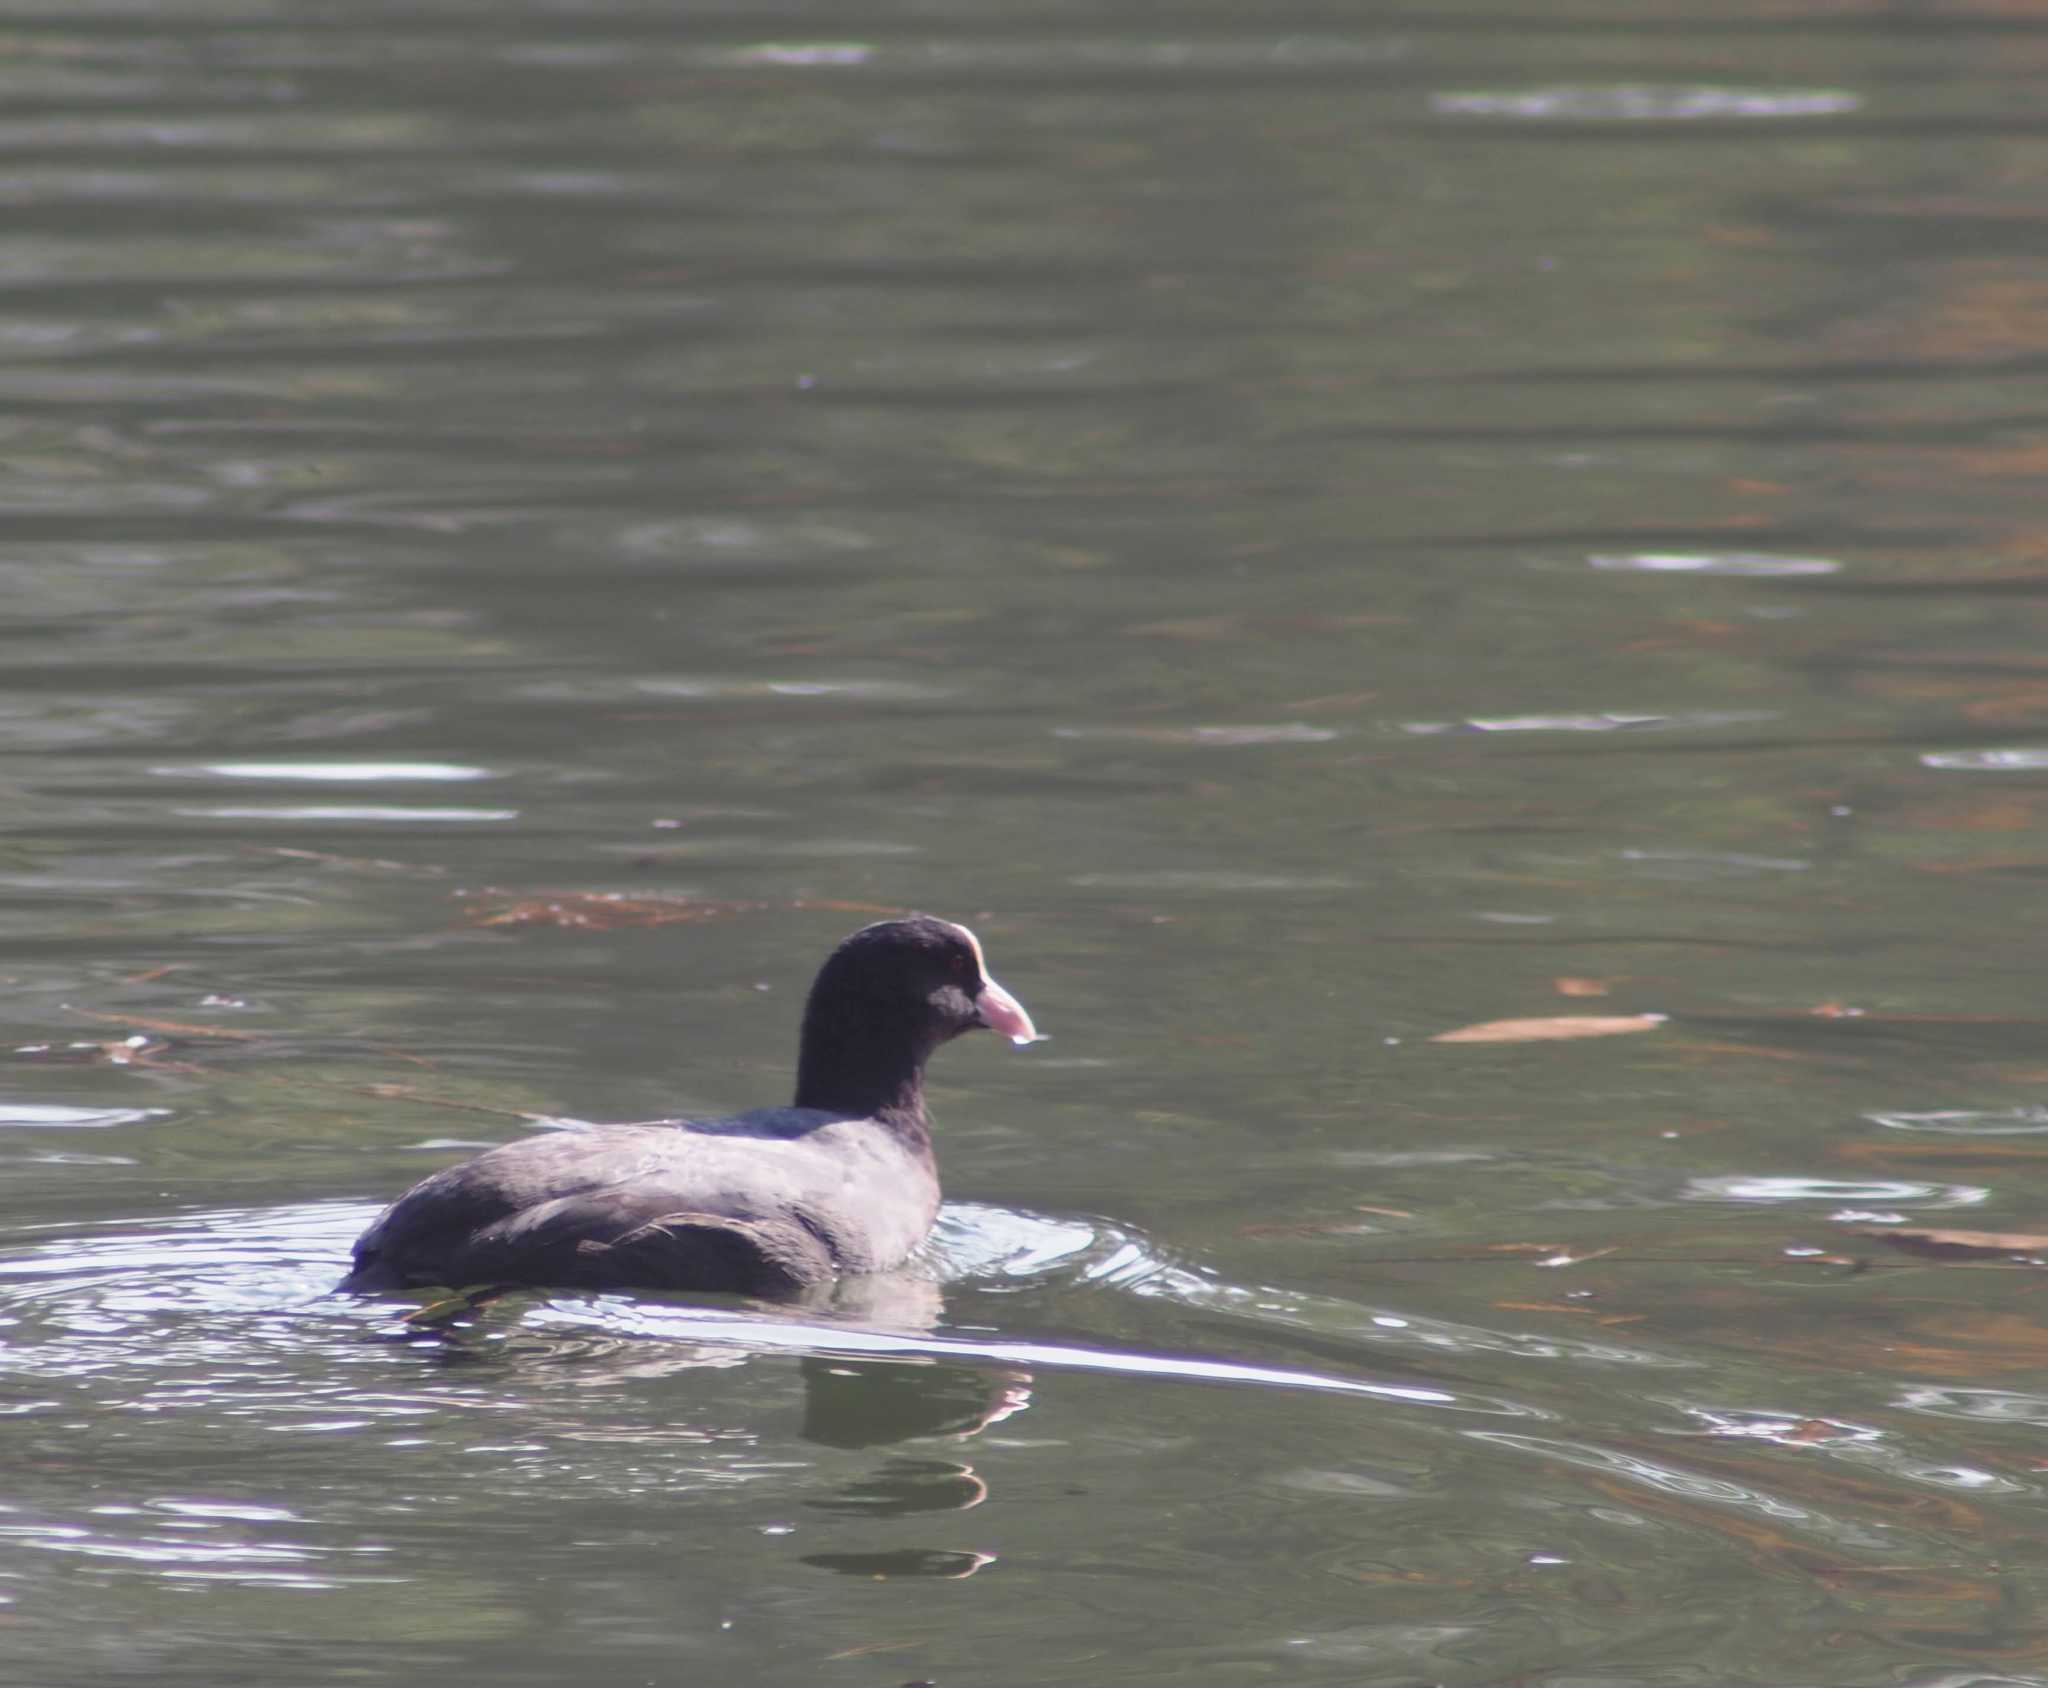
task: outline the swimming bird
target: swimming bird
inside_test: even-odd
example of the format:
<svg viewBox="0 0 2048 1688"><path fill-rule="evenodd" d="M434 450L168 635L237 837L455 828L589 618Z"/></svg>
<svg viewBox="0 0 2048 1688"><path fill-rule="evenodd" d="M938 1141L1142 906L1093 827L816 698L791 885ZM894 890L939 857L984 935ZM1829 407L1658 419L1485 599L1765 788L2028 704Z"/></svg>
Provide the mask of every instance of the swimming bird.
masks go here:
<svg viewBox="0 0 2048 1688"><path fill-rule="evenodd" d="M971 1029L990 1028L1020 1045L1040 1039L1027 1010L989 975L978 938L963 925L921 914L866 926L841 942L818 971L803 1012L794 1103L723 1118L577 1127L509 1142L432 1175L402 1195L354 1244L354 1267L339 1288L357 1293L511 1285L732 1292L786 1300L842 1274L880 1271L899 1264L925 1239L937 1214L940 1192L923 1094L924 1064L940 1045Z"/></svg>

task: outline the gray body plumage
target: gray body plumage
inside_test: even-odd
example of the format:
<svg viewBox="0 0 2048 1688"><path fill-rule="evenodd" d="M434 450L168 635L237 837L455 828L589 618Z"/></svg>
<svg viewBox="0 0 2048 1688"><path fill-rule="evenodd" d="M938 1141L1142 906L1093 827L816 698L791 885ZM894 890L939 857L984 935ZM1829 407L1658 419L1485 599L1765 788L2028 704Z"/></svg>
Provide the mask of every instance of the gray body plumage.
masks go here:
<svg viewBox="0 0 2048 1688"><path fill-rule="evenodd" d="M533 1281L583 1288L664 1287L785 1296L843 1273L880 1271L903 1261L929 1233L940 1193L928 1139L912 1142L872 1121L809 1109L761 1109L726 1120L579 1127L504 1145L427 1178L394 1205L357 1243L357 1268L343 1288L359 1290Z"/></svg>

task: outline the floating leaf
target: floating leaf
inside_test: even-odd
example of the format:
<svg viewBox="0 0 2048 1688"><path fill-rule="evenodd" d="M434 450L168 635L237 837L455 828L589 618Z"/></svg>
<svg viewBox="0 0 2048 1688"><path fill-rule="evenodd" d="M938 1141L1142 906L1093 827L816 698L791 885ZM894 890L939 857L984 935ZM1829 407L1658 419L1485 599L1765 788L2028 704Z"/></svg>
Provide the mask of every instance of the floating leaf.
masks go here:
<svg viewBox="0 0 2048 1688"><path fill-rule="evenodd" d="M1860 1229L1857 1234L1876 1239L1900 1251L1937 1259L1985 1259L2034 1258L2048 1256L2048 1235L1947 1229L1905 1229L1888 1227Z"/></svg>
<svg viewBox="0 0 2048 1688"><path fill-rule="evenodd" d="M1605 1037L1649 1030L1664 1024L1668 1017L1659 1013L1627 1016L1554 1016L1484 1022L1433 1035L1428 1041L1436 1043L1519 1043Z"/></svg>
<svg viewBox="0 0 2048 1688"><path fill-rule="evenodd" d="M1808 1418L1798 1421L1781 1439L1789 1443L1809 1444L1846 1439L1858 1439L1857 1432L1851 1427L1826 1419Z"/></svg>
<svg viewBox="0 0 2048 1688"><path fill-rule="evenodd" d="M1898 1160L1933 1160L1946 1165L1979 1162L2048 1161L2048 1144L2006 1139L1991 1140L1945 1136L1933 1141L1843 1141L1829 1150L1834 1158L1851 1161L1876 1161L1883 1165Z"/></svg>

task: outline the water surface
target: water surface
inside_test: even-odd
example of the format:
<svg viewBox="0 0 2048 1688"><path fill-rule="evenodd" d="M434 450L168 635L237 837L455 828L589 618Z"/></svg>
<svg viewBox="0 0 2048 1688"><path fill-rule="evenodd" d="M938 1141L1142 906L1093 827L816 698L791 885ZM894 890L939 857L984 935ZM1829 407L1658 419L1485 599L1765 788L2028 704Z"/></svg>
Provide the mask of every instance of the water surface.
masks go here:
<svg viewBox="0 0 2048 1688"><path fill-rule="evenodd" d="M2048 1681L2039 1443L2047 1352L2028 1255L1929 1262L1870 1233L2043 1230L2038 890L2048 806L2039 99L2048 35L2025 8L1648 4L1622 8L742 6L95 0L15 8L0 41L0 827L0 1321L0 1675L32 1685L743 1680L754 1684L1947 1684ZM911 906L970 920L1052 1043L949 1047L932 1073L949 1209L914 1268L795 1313L647 1298L519 1297L434 1328L328 1294L356 1230L412 1178L548 1122L727 1110L781 1099L809 972L851 925ZM1588 1015L1642 1023L1612 1037L1435 1044L1454 1027Z"/></svg>

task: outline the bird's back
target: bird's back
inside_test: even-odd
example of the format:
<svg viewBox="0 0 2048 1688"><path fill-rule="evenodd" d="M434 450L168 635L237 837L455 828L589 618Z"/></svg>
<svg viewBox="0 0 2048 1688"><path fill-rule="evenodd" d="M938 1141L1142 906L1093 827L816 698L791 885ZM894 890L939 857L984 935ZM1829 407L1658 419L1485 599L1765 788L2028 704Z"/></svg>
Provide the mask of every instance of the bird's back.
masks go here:
<svg viewBox="0 0 2048 1688"><path fill-rule="evenodd" d="M928 1145L876 1121L805 1109L770 1109L722 1120L582 1127L515 1141L434 1174L405 1194L356 1244L354 1269L342 1287L358 1291L518 1282L589 1288L647 1287L783 1295L844 1271L872 1271L896 1264L924 1237L937 1210L938 1187Z"/></svg>

